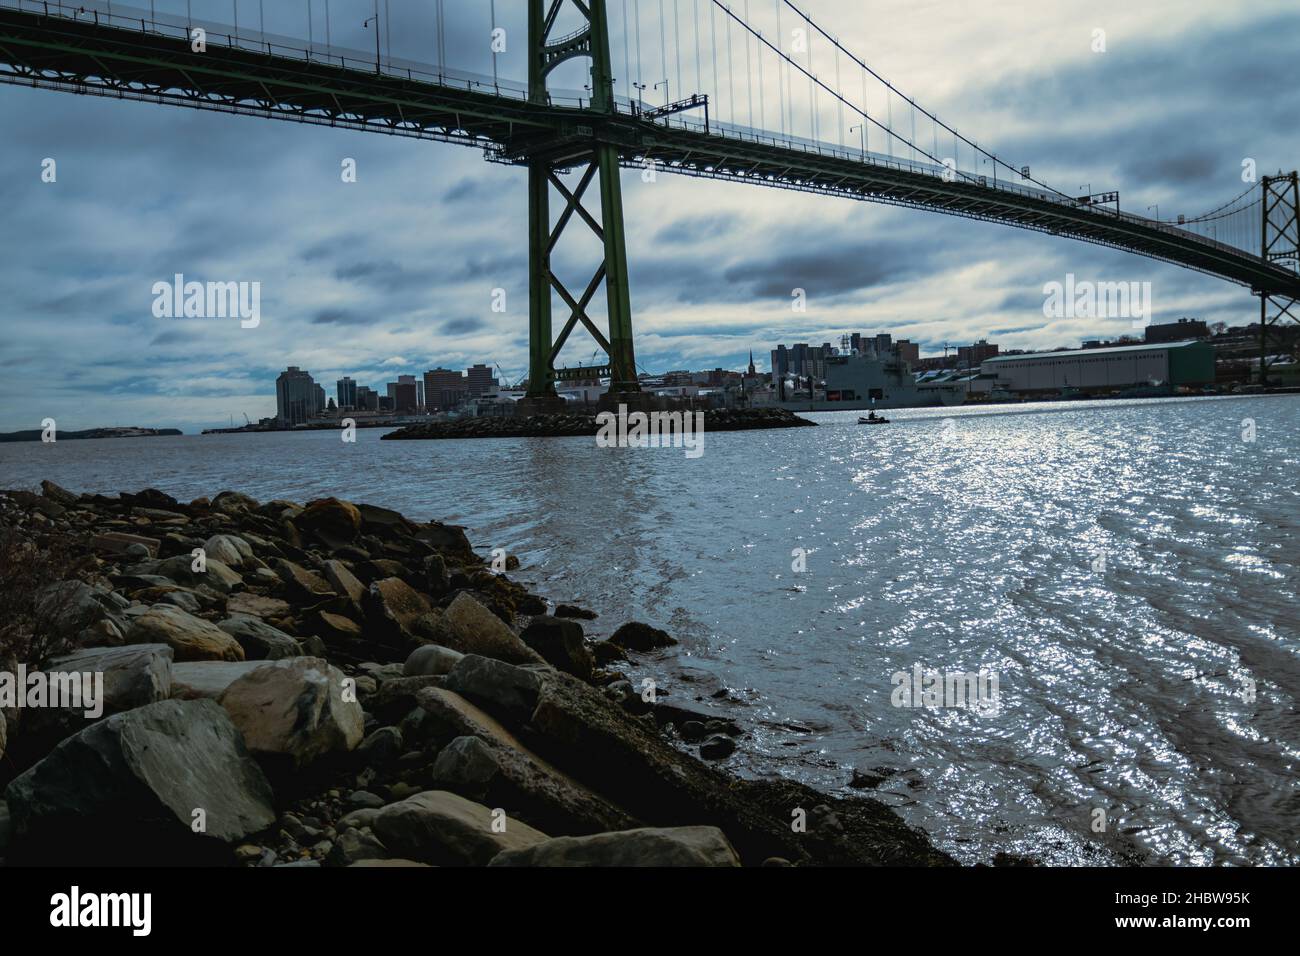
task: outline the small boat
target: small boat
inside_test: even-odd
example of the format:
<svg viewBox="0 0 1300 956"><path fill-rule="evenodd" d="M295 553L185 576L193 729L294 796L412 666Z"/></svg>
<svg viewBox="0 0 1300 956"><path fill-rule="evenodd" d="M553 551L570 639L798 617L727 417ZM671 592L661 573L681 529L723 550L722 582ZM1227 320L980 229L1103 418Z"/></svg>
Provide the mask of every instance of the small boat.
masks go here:
<svg viewBox="0 0 1300 956"><path fill-rule="evenodd" d="M884 424L889 423L889 419L882 417L878 417L873 415L870 417L864 417L860 416L858 419L858 424L873 425Z"/></svg>

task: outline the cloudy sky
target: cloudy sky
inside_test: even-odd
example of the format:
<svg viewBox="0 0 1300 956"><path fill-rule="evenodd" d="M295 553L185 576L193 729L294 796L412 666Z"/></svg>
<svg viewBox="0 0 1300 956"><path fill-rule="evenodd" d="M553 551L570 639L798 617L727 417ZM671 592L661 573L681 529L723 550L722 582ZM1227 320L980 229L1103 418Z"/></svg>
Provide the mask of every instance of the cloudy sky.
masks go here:
<svg viewBox="0 0 1300 956"><path fill-rule="evenodd" d="M0 85L3 341L0 351L0 429L34 428L51 416L65 429L125 423L196 429L274 413L274 376L289 363L308 369L327 389L343 374L379 388L399 374L487 361L520 378L527 364L526 177L465 147ZM1197 215L1242 192L1242 160L1254 159L1261 174L1300 163L1300 90L1292 80L1300 19L1294 0L1223 4L1220 0L804 0L802 6L901 90L977 141L1067 193L1118 189L1129 211ZM629 170L623 176L638 362L645 370L744 366L751 348L761 369L776 343L837 341L844 331L887 332L922 343L922 355L984 337L1010 348L1053 347L1128 332L1127 320L1044 319L1042 285L1065 278L1152 282L1153 320L1251 321L1258 307L1245 289L1197 273L1076 242L923 212L666 175L649 182ZM666 77L673 93L710 92L716 117L780 129L777 75L769 58L759 100L738 79L746 70L743 41L733 32L731 84L722 57L714 88L708 0L641 0L624 21L622 0L609 0L620 94L639 78L656 103ZM435 0L388 0L381 40L385 55L433 64L445 46L448 66L490 75L491 6L483 0L444 0L445 36L436 34ZM261 282L261 325L251 330L232 320L155 318L152 287L177 273L193 279ZM239 25L270 32L324 42L325 0L288 0L238 0ZM330 0L330 43L373 53L369 0ZM523 78L524 0L495 0L508 47L495 64L502 79ZM564 280L580 290L594 267L593 249L574 232L555 262ZM818 101L821 136L857 147L860 136L825 97ZM887 108L841 60L841 85L873 115ZM792 17L776 33L773 0L750 0L752 22L768 36L790 37ZM191 0L195 16L229 23L235 0ZM808 134L807 81L794 84L786 109ZM595 345L576 332L562 362L586 363ZM814 40L812 69L833 83L835 63ZM556 88L582 84L576 62L555 77ZM794 288L808 292L807 312L790 310ZM57 183L41 182L45 158L57 161ZM357 182L342 182L341 163L356 160ZM493 312L494 289L505 289L505 312ZM185 2L158 0L157 9L184 12ZM1097 30L1105 30L1105 53L1095 52ZM695 25L704 27L697 70Z"/></svg>

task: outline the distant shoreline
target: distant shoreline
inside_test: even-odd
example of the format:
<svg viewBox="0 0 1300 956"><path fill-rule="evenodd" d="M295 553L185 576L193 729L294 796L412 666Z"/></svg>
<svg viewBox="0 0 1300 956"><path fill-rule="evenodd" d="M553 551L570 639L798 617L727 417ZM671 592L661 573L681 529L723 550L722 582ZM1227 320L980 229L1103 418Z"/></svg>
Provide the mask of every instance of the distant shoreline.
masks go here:
<svg viewBox="0 0 1300 956"><path fill-rule="evenodd" d="M87 439L180 436L184 434L180 429L168 428L145 428L131 426L127 427L108 427L71 431L55 430L54 440L68 440ZM46 431L42 429L30 429L0 434L0 442L42 441Z"/></svg>

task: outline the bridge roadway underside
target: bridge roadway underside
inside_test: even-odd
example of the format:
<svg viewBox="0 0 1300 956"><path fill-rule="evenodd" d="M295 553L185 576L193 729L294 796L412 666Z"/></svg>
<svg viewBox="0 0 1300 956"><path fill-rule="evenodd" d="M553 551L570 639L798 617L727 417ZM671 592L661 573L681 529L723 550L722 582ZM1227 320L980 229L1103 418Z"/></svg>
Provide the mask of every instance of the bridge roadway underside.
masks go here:
<svg viewBox="0 0 1300 956"><path fill-rule="evenodd" d="M648 157L665 171L900 205L1016 226L1120 249L1221 277L1270 295L1300 298L1300 277L1255 255L1181 232L1130 221L1088 208L889 166L666 126L629 116L532 103L490 92L367 70L359 60L355 68L222 46L211 36L206 52L194 53L185 39L33 13L0 10L0 82L387 133L479 146L498 162L523 162L539 157L561 167L586 161L597 141L614 144L624 165L640 168Z"/></svg>

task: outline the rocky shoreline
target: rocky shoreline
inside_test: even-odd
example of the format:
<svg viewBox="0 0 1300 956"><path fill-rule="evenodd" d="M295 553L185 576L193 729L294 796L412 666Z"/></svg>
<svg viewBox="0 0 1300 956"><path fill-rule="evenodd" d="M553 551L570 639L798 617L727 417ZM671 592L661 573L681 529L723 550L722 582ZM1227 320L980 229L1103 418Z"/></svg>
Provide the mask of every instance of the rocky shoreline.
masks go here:
<svg viewBox="0 0 1300 956"><path fill-rule="evenodd" d="M601 428L596 415L560 414L523 417L477 417L445 422L432 422L409 425L381 436L384 440L445 439L489 437L542 437L595 436ZM775 428L816 426L817 423L801 418L782 408L714 409L703 411L704 431L730 431Z"/></svg>
<svg viewBox="0 0 1300 956"><path fill-rule="evenodd" d="M503 574L475 554L461 528L339 499L259 502L232 491L184 503L154 489L120 496L79 495L44 481L41 492L0 491L0 566L9 617L0 622L0 676L26 673L26 698L0 700L0 856L7 865L173 864L266 866L575 865L952 865L952 861L886 806L869 798L838 799L793 782L737 780L724 765L745 729L692 706L675 688L635 688L619 667L676 643L668 633L640 622L624 622L605 640L591 641L580 622L596 615L535 596ZM65 697L74 675L101 675L100 712ZM36 583L25 605L21 573L55 554L66 568ZM64 688L65 699L33 701L33 684Z"/></svg>

